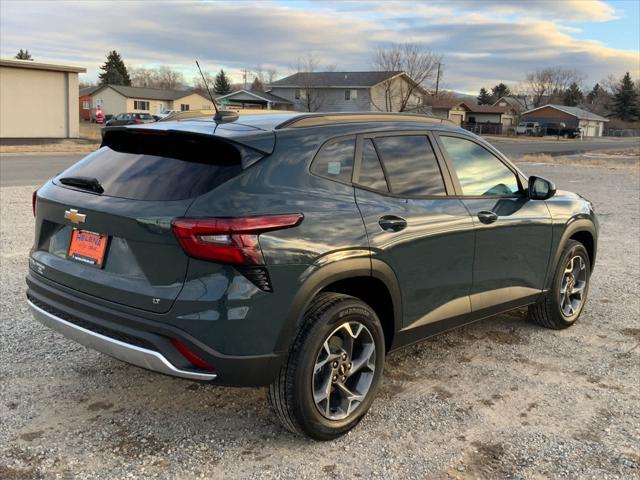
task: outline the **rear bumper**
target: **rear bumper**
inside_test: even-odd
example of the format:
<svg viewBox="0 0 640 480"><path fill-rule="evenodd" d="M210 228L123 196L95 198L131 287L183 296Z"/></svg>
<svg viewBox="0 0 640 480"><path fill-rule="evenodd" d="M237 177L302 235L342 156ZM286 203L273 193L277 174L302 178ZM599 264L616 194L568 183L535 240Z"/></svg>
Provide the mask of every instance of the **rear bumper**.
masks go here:
<svg viewBox="0 0 640 480"><path fill-rule="evenodd" d="M110 306L108 302L102 301L55 283L31 271L26 279L28 287L27 296L29 306L35 319L52 329L79 343L120 360L153 371L186 379L211 382L222 385L245 386L262 386L272 383L279 371L283 361L282 355L274 354L250 356L223 355L175 326L159 321L150 320L130 313L132 309L125 311ZM212 366L212 370L202 370L192 365L171 343L171 339L177 340Z"/></svg>
<svg viewBox="0 0 640 480"><path fill-rule="evenodd" d="M169 375L194 380L210 381L215 379L217 375L212 373L203 373L179 369L169 362L163 355L158 352L130 344L124 342L87 329L58 317L44 310L28 300L28 304L35 319L50 328L57 331L66 337L88 347L111 356L119 360L144 368Z"/></svg>

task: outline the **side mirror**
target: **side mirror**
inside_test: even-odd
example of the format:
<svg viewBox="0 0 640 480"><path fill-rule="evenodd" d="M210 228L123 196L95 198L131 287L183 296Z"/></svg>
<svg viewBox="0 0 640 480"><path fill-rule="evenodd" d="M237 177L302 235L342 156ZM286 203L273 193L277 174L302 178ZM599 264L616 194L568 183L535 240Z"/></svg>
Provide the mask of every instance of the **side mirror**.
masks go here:
<svg viewBox="0 0 640 480"><path fill-rule="evenodd" d="M544 178L535 176L530 176L528 182L528 190L529 198L533 200L545 200L552 197L556 192L556 188L554 183Z"/></svg>

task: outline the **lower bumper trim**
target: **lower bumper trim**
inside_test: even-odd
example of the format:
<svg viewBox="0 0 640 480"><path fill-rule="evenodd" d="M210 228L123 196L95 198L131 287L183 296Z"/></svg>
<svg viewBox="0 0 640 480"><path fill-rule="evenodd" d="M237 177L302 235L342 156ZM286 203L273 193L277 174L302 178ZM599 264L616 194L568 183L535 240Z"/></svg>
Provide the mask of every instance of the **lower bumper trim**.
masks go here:
<svg viewBox="0 0 640 480"><path fill-rule="evenodd" d="M150 370L169 375L193 380L208 381L214 380L218 375L211 373L204 373L178 369L172 364L160 353L114 339L74 324L47 312L28 300L28 304L35 319L46 326L81 344L122 361Z"/></svg>

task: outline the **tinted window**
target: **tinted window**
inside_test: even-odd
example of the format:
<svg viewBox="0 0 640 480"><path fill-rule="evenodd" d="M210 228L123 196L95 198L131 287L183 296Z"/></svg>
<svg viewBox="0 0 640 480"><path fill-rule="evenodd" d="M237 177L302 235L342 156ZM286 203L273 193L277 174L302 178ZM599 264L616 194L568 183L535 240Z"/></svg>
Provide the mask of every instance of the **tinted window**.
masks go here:
<svg viewBox="0 0 640 480"><path fill-rule="evenodd" d="M497 158L487 150L474 142L465 139L454 137L442 136L441 139L447 153L448 158L452 161L462 188L463 194L473 196L481 195L492 196L510 196L519 193L520 189L516 175Z"/></svg>
<svg viewBox="0 0 640 480"><path fill-rule="evenodd" d="M403 195L445 195L445 189L441 173L439 169L435 155L427 136L400 136L380 137L375 139L375 144L389 178L392 193Z"/></svg>
<svg viewBox="0 0 640 480"><path fill-rule="evenodd" d="M104 146L61 173L54 182L63 187L59 179L67 177L88 177L97 179L104 190L103 195L139 200L178 200L197 197L211 190L242 172L239 151L227 144L213 140L199 142L189 141L181 141L175 138L149 135L150 139L118 139L113 141L112 148Z"/></svg>
<svg viewBox="0 0 640 480"><path fill-rule="evenodd" d="M358 184L373 189L388 192L388 188L382 168L372 140L370 139L365 139L363 143L362 158Z"/></svg>
<svg viewBox="0 0 640 480"><path fill-rule="evenodd" d="M343 139L332 141L324 145L314 160L310 170L318 175L332 179L347 182L351 182L352 171L355 148L355 138Z"/></svg>

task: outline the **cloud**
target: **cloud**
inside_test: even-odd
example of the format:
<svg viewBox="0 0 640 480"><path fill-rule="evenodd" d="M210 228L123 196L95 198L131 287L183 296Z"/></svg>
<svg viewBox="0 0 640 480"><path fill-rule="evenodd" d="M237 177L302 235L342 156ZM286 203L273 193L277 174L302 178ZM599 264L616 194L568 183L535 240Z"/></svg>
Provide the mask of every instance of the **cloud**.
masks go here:
<svg viewBox="0 0 640 480"><path fill-rule="evenodd" d="M280 2L157 2L151 7L149 2L2 2L0 21L0 53L12 57L19 48L28 48L36 59L77 63L88 67L87 77L94 77L108 50L118 49L127 64L148 66L165 64L181 70L188 81L196 75L194 58L212 72L224 66L237 81L243 68L251 69L259 64L277 68L281 75L286 75L297 57L313 52L324 64L336 64L340 70L361 70L369 68L373 51L378 47L393 42L414 41L445 56L445 83L450 88L471 91L503 81L513 83L523 78L527 71L554 65L579 68L592 83L610 74L619 76L629 69L636 78L640 72L638 52L613 49L598 41L578 40L571 36L577 29L573 22L605 22L615 18L615 10L600 0L580 0L529 2L510 0L458 0L443 2L298 2L289 4Z"/></svg>

